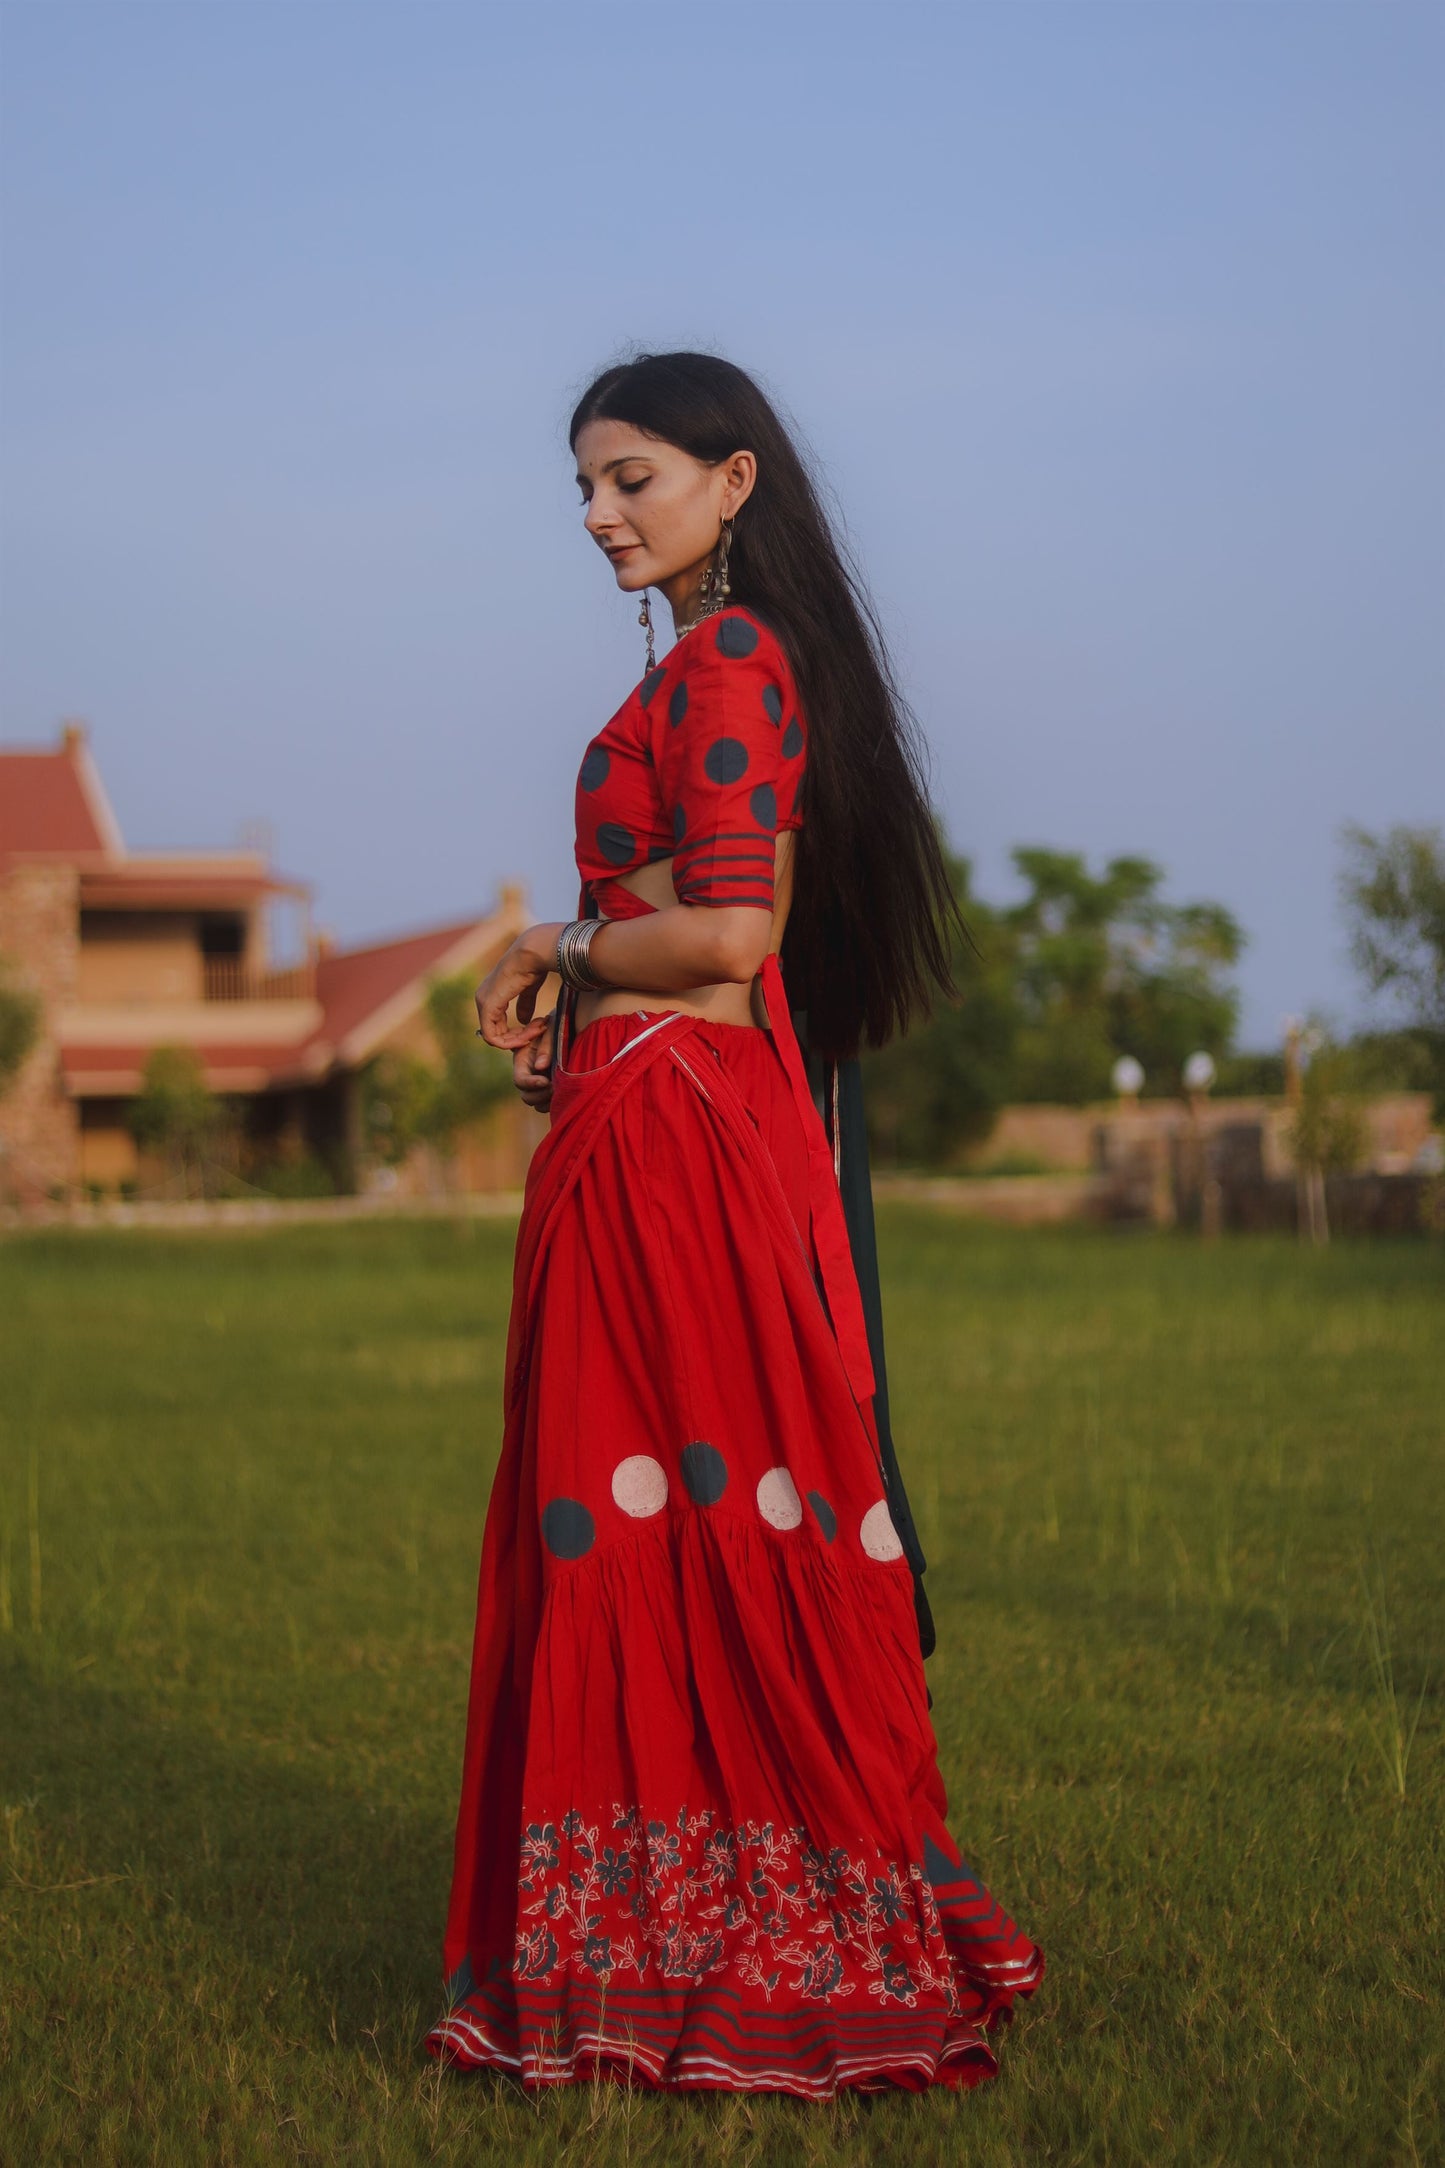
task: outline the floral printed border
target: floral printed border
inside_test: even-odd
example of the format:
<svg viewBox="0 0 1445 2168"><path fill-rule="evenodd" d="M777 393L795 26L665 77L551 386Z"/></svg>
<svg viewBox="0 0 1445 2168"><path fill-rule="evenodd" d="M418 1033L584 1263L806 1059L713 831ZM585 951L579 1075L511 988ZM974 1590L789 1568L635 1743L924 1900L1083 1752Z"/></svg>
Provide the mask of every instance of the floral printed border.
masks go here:
<svg viewBox="0 0 1445 2168"><path fill-rule="evenodd" d="M694 1986L728 1972L769 2002L779 1989L817 2004L835 2003L863 1989L887 2006L914 2008L922 1996L937 2000L950 2016L959 2014L958 1989L931 1887L920 1866L889 1861L879 1853L816 1845L805 1830L765 1821L726 1826L712 1810L680 1810L672 1822L644 1818L639 1807L618 1804L592 1822L574 1808L555 1820L528 1821L521 1840L519 1921L512 1977L531 1986L554 1983L575 1966L605 1985L625 1975L656 1986Z"/></svg>

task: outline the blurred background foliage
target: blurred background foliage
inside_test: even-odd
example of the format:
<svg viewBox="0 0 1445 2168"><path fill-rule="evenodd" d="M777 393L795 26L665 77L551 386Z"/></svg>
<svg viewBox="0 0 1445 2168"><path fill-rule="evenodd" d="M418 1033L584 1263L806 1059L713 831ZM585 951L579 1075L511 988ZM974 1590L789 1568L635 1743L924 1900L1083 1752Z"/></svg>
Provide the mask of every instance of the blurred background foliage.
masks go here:
<svg viewBox="0 0 1445 2168"><path fill-rule="evenodd" d="M947 1167L986 1137L1000 1108L1009 1103L1090 1104L1110 1097L1113 1065L1126 1054L1141 1063L1146 1097L1178 1097L1188 1056L1206 1051L1215 1061L1219 1093L1276 1096L1285 1090L1284 1050L1239 1050L1235 1044L1239 1005L1232 974L1247 939L1235 916L1218 901L1169 901L1164 869L1144 856L1116 856L1095 873L1079 853L1029 846L1012 852L1023 898L1001 907L976 893L968 859L948 854L966 937L955 938L953 961L959 993L901 1041L863 1055L872 1148L883 1164ZM1329 1048L1314 1095L1321 1107L1348 1094L1429 1090L1445 1115L1445 842L1436 829L1395 827L1378 836L1353 826L1344 832L1340 895L1353 957L1379 1020L1353 1036L1322 1026L1317 1035Z"/></svg>
<svg viewBox="0 0 1445 2168"><path fill-rule="evenodd" d="M431 980L426 1001L427 1024L438 1054L430 1060L411 1052L389 1049L370 1064L363 1078L362 1122L368 1151L387 1165L399 1165L419 1143L432 1146L445 1167L453 1161L464 1132L512 1094L512 1060L477 1039L474 1001L475 975L465 972Z"/></svg>

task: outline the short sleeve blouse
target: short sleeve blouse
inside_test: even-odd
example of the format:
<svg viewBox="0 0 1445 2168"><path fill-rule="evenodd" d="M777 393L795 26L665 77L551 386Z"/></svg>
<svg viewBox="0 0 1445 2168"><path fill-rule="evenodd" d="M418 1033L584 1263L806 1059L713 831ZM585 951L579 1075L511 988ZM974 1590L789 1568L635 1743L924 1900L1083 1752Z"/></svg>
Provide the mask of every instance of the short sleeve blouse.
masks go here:
<svg viewBox="0 0 1445 2168"><path fill-rule="evenodd" d="M776 831L802 826L800 790L806 765L807 732L787 658L776 636L747 610L732 607L694 627L641 683L585 751L576 789L576 859L584 893L610 916L636 915L645 906L616 884L616 876L652 861L671 858L674 890L682 903L714 906L745 905L771 910Z"/></svg>

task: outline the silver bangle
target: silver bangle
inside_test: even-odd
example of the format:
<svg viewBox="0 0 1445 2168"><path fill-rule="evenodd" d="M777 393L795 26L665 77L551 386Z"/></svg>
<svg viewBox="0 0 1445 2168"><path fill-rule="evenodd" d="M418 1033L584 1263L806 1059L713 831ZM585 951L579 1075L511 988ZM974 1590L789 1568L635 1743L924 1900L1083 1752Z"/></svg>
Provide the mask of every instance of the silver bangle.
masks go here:
<svg viewBox="0 0 1445 2168"><path fill-rule="evenodd" d="M567 922L558 938L556 957L556 968L565 985L579 991L600 990L606 983L591 965L588 952L595 936L605 922L601 917Z"/></svg>

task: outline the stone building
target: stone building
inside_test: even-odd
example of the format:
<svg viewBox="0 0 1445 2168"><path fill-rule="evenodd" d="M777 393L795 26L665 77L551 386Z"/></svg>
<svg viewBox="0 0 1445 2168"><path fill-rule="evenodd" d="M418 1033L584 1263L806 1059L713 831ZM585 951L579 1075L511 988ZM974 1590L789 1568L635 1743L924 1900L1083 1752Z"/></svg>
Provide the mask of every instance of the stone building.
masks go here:
<svg viewBox="0 0 1445 2168"><path fill-rule="evenodd" d="M70 723L52 748L0 748L0 970L40 996L43 1020L38 1042L0 1103L0 1200L31 1201L144 1181L126 1116L154 1047L181 1043L196 1050L209 1086L239 1106L251 1135L361 1171L360 1082L369 1062L387 1049L434 1056L425 1003L433 977L485 972L528 919L522 890L507 885L488 914L363 948L337 952L312 930L308 884L282 878L258 851L164 853L127 851L80 725ZM498 1109L460 1157L463 1183L481 1188L518 1186L542 1124L519 1103ZM287 906L299 927L295 956L279 963L270 951L276 907ZM402 1170L401 1186L418 1186L426 1172Z"/></svg>

